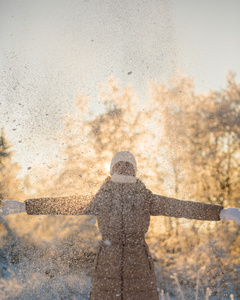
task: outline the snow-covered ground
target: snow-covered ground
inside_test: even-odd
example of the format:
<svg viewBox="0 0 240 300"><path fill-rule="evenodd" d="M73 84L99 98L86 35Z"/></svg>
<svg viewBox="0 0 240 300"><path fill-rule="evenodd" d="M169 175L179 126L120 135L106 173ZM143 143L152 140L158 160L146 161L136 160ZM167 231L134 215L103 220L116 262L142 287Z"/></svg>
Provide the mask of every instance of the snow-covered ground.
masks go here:
<svg viewBox="0 0 240 300"><path fill-rule="evenodd" d="M91 281L90 277L80 271L69 274L59 274L55 271L47 266L41 266L36 263L34 265L25 260L13 268L9 269L9 275L0 279L0 299L24 299L22 300L41 299L88 299L88 295L90 290Z"/></svg>
<svg viewBox="0 0 240 300"><path fill-rule="evenodd" d="M0 299L83 299L88 299L91 285L91 270L96 253L99 237L95 231L95 225L92 219L88 220L69 218L50 218L33 219L27 218L21 223L20 215L16 220L1 219L0 228L2 235L0 241ZM220 227L216 231L220 236L215 234L210 239L190 231L186 234L180 232L178 237L173 234L167 238L157 234L157 237L148 237L147 240L155 262L157 280L159 289L159 299L169 300L186 299L184 300L199 299L219 300L224 299L239 299L240 288L239 241L239 236L234 228L228 227ZM19 234L23 231L20 226L25 227L25 234ZM231 256L228 249L233 249ZM196 290L199 295L196 299ZM45 237L40 241L40 236ZM11 223L11 229L7 225ZM18 223L18 228L14 226Z"/></svg>

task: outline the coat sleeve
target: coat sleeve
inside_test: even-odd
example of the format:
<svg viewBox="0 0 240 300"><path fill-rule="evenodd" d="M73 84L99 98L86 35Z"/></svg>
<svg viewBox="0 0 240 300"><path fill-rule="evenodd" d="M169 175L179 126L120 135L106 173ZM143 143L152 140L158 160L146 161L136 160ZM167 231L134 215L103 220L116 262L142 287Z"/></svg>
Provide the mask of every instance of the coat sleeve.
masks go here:
<svg viewBox="0 0 240 300"><path fill-rule="evenodd" d="M190 201L185 201L166 197L154 194L149 191L150 203L150 214L154 216L159 216L159 215L171 217L182 218L201 220L216 221L220 220L220 212L223 208L222 206L202 203Z"/></svg>
<svg viewBox="0 0 240 300"><path fill-rule="evenodd" d="M87 196L70 196L66 197L46 198L31 199L25 200L26 212L30 215L97 215L98 211L97 206L96 195L95 197Z"/></svg>

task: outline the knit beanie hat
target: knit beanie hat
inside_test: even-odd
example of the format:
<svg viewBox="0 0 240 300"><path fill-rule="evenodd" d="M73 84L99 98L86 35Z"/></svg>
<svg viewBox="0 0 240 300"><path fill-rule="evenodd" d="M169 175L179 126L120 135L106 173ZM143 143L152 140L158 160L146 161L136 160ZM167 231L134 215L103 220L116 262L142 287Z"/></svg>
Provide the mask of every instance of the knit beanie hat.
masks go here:
<svg viewBox="0 0 240 300"><path fill-rule="evenodd" d="M121 152L117 152L112 159L110 167L110 174L112 171L112 169L115 164L121 161L123 161L128 162L132 164L135 170L136 173L137 169L137 166L135 158L131 152L127 151L119 151Z"/></svg>

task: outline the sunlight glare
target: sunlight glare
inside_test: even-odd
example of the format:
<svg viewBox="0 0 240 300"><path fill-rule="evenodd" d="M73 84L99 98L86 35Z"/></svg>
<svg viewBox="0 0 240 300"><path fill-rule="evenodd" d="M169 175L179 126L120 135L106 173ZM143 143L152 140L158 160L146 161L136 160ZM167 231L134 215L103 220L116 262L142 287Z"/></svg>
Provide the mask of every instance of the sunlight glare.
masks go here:
<svg viewBox="0 0 240 300"><path fill-rule="evenodd" d="M110 172L110 163L105 163L105 170L108 172Z"/></svg>

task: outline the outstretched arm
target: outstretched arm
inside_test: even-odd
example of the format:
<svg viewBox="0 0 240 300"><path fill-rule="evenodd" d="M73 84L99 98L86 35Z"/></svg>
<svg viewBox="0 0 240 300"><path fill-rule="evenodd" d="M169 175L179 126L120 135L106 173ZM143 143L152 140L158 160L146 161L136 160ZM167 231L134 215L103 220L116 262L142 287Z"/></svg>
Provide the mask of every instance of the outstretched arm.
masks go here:
<svg viewBox="0 0 240 300"><path fill-rule="evenodd" d="M154 194L151 193L150 198L150 211L151 215L156 216L160 215L179 218L183 218L201 220L216 221L220 220L220 213L224 207L218 205L208 204L190 201L184 201L172 198L170 198Z"/></svg>
<svg viewBox="0 0 240 300"><path fill-rule="evenodd" d="M30 215L84 215L97 215L98 211L98 203L99 205L98 194L94 197L88 196L76 196L44 198L28 199L23 203L18 201L12 200L2 200L3 205L0 209L0 216L6 216L12 214L18 213L25 212Z"/></svg>
<svg viewBox="0 0 240 300"><path fill-rule="evenodd" d="M47 198L29 199L25 201L26 208L26 212L30 215L77 215L90 214L94 214L94 211L89 209L91 205L91 201L93 197L87 196L68 196L66 197L53 197Z"/></svg>

